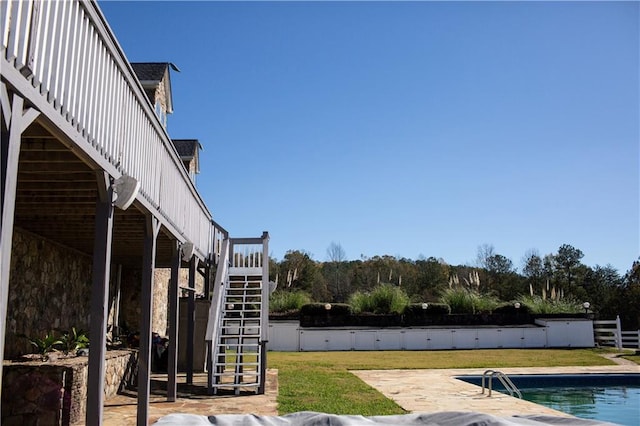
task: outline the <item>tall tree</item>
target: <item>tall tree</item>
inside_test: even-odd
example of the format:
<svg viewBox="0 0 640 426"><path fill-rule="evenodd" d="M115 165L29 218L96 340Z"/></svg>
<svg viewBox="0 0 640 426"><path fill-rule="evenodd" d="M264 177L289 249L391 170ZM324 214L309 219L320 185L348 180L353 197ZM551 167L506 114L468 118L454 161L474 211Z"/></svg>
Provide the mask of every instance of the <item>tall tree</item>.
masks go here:
<svg viewBox="0 0 640 426"><path fill-rule="evenodd" d="M640 329L640 256L638 260L634 261L630 270L625 274L622 295L619 302L618 307L620 311L620 317L623 325L623 329Z"/></svg>
<svg viewBox="0 0 640 426"><path fill-rule="evenodd" d="M497 275L503 274L507 274L515 271L513 266L513 262L505 256L498 254L494 254L488 258L486 264L487 264L486 269L491 273Z"/></svg>
<svg viewBox="0 0 640 426"><path fill-rule="evenodd" d="M444 260L432 257L415 261L415 267L417 271L417 277L415 282L412 286L407 288L408 294L418 301L437 301L441 291L447 287L449 278L449 267Z"/></svg>
<svg viewBox="0 0 640 426"><path fill-rule="evenodd" d="M318 294L322 294L322 287L326 285L320 272L319 265L312 259L310 254L306 252L297 250L290 250L285 254L284 259L281 263L279 268L281 275L279 284L279 288L284 289L288 288L302 290L312 294L315 300L314 292Z"/></svg>
<svg viewBox="0 0 640 426"><path fill-rule="evenodd" d="M495 254L486 259L487 270L486 268L488 287L499 297L504 300L510 300L515 298L524 292L523 283L522 278L517 274L512 261L503 255Z"/></svg>
<svg viewBox="0 0 640 426"><path fill-rule="evenodd" d="M333 287L334 299L341 301L346 300L347 294L347 290L344 285L340 272L340 267L342 262L346 261L346 254L341 244L332 241L327 249L327 255L328 259L333 265L334 272Z"/></svg>
<svg viewBox="0 0 640 426"><path fill-rule="evenodd" d="M564 288L570 290L574 282L577 270L581 263L580 261L584 255L582 251L567 244L563 244L558 250L558 252L555 256L556 268L560 275L560 280Z"/></svg>
<svg viewBox="0 0 640 426"><path fill-rule="evenodd" d="M610 319L619 314L619 308L617 303L623 284L623 279L615 268L610 265L603 267L596 265L594 269L589 268L585 276L584 283L584 297L580 300L589 301L593 310L603 319Z"/></svg>
<svg viewBox="0 0 640 426"><path fill-rule="evenodd" d="M476 266L488 270L489 268L489 259L496 254L495 250L493 245L487 244L486 243L478 247L476 259Z"/></svg>
<svg viewBox="0 0 640 426"><path fill-rule="evenodd" d="M528 283L532 292L541 292L544 285L544 265L543 261L536 249L530 249L525 255L523 259L523 264L522 273L527 280Z"/></svg>

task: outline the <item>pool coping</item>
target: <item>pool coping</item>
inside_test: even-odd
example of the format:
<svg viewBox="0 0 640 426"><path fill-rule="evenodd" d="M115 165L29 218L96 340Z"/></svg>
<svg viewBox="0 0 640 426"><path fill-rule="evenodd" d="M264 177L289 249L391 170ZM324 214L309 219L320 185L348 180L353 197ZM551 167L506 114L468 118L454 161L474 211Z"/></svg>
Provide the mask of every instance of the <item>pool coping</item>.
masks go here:
<svg viewBox="0 0 640 426"><path fill-rule="evenodd" d="M413 370L349 370L355 375L409 412L414 413L428 413L444 411L458 411L479 412L504 417L520 415L538 415L542 414L565 417L572 417L571 415L499 392L493 391L492 396L480 393L480 387L455 378L461 375L482 375L487 368L472 368L470 369L435 369ZM527 374L585 374L640 373L640 365L615 365L610 366L546 367L515 367L497 369L508 375Z"/></svg>

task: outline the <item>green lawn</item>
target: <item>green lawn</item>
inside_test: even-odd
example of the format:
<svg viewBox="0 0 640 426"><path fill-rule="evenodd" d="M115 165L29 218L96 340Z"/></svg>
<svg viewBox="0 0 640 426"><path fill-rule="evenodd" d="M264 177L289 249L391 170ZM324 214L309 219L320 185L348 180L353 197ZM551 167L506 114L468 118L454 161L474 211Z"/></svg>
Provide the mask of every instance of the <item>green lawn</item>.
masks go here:
<svg viewBox="0 0 640 426"><path fill-rule="evenodd" d="M612 365L612 362L598 355L598 350L586 349L563 350L559 349L533 349L529 350L507 349L489 350L421 351L391 351L377 352L361 351L339 352L268 352L268 367L278 369L279 386L278 407L279 415L300 411L316 411L335 414L358 414L366 416L379 415L404 414L404 410L353 375L347 370L370 369L418 369L441 368L490 368L604 365Z"/></svg>
<svg viewBox="0 0 640 426"><path fill-rule="evenodd" d="M636 363L636 364L640 364L640 351L636 351L635 354L628 354L623 356L623 358L630 360Z"/></svg>

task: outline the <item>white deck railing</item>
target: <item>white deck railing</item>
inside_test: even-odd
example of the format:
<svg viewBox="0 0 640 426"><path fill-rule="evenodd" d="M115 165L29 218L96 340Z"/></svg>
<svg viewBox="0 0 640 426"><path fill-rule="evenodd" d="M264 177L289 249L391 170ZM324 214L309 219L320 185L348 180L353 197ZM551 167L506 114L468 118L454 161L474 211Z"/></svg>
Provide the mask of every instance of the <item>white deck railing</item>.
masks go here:
<svg viewBox="0 0 640 426"><path fill-rule="evenodd" d="M75 134L69 136L90 157L111 166L109 172L118 177L118 173L133 176L141 183L140 193L149 208L155 209L165 224L169 224L187 240L192 242L202 258L216 252L214 242L216 231L211 221L211 215L194 186L163 126L158 119L132 69L97 5L87 0L32 0L10 1L2 0L0 4L0 29L3 78L13 87L20 86L14 81L21 77L28 83L29 93L22 93L27 99L45 101L68 123ZM5 71L5 66L14 69Z"/></svg>

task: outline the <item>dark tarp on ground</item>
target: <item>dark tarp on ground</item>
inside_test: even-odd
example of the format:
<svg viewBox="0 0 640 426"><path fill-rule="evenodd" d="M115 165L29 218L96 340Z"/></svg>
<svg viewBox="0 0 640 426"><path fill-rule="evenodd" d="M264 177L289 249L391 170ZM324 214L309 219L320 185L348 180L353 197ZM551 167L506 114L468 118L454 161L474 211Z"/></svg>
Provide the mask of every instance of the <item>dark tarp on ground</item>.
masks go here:
<svg viewBox="0 0 640 426"><path fill-rule="evenodd" d="M508 417L500 417L487 414L472 412L442 412L426 414L414 414L366 417L355 415L338 415L310 412L300 412L281 416L258 416L250 414L204 416L188 414L173 414L165 416L158 420L155 425L182 426L212 425L231 426L356 426L397 425L461 426L533 426L548 425L581 426L612 425L612 423L569 417L564 417L544 415L532 415Z"/></svg>

